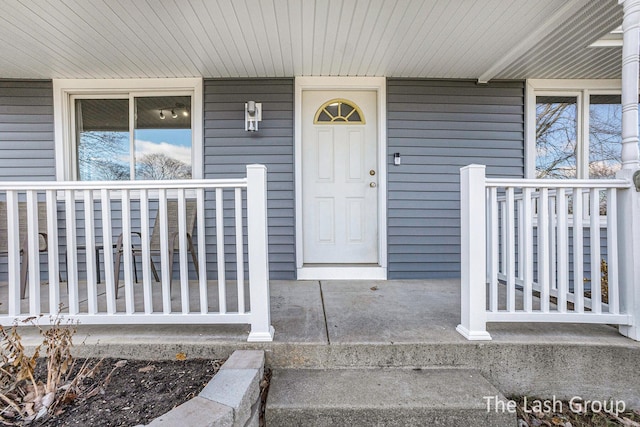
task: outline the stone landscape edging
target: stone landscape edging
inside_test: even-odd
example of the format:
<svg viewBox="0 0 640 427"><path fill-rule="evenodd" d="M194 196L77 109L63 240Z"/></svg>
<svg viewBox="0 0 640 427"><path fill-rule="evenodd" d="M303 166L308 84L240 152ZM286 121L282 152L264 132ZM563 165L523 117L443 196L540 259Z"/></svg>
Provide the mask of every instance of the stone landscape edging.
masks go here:
<svg viewBox="0 0 640 427"><path fill-rule="evenodd" d="M255 427L259 426L260 400L260 382L264 373L265 356L263 350L236 350L222 366L197 397L191 399L152 421L147 427L172 427L178 425L194 427Z"/></svg>

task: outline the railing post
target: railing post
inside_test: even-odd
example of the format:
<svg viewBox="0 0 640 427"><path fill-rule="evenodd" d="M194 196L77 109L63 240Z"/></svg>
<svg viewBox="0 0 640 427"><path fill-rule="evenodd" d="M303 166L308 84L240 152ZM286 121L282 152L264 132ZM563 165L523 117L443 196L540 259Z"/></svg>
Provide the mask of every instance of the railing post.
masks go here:
<svg viewBox="0 0 640 427"><path fill-rule="evenodd" d="M248 338L249 342L267 342L273 340L274 329L271 325L270 314L268 245L267 210L267 194L266 167L262 165L247 165L247 213L249 280L251 320L251 330Z"/></svg>
<svg viewBox="0 0 640 427"><path fill-rule="evenodd" d="M632 317L632 324L619 326L619 330L621 334L640 342L640 265L638 261L640 257L640 194L633 183L630 188L620 190L617 198L618 202L618 219L617 223L618 235L619 283L620 307L621 313L627 314ZM633 182L633 170L627 169L622 169L615 176L620 179L626 179Z"/></svg>
<svg viewBox="0 0 640 427"><path fill-rule="evenodd" d="M491 340L491 336L486 330L486 225L485 166L472 164L461 168L461 322L455 329L469 340Z"/></svg>

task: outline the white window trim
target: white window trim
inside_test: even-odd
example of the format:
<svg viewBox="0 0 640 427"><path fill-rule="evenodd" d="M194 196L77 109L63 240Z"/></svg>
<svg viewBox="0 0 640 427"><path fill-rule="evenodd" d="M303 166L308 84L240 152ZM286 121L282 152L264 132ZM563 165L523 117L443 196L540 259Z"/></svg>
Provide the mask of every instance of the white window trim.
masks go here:
<svg viewBox="0 0 640 427"><path fill-rule="evenodd" d="M535 178L536 146L536 96L543 95L577 96L578 115L577 120L577 143L580 151L576 160L578 168L578 178L588 178L588 159L589 133L585 130L589 129L589 109L587 109L590 94L621 94L621 79L598 80L592 79L530 79L526 81L525 100L525 178Z"/></svg>
<svg viewBox="0 0 640 427"><path fill-rule="evenodd" d="M191 122L192 134L192 175L194 179L203 179L203 80L199 78L176 78L174 79L53 79L53 88L56 181L75 181L73 162L74 157L72 136L73 134L71 100L72 96L88 96L104 94L106 96L135 92L135 96L156 95L188 94L192 96Z"/></svg>

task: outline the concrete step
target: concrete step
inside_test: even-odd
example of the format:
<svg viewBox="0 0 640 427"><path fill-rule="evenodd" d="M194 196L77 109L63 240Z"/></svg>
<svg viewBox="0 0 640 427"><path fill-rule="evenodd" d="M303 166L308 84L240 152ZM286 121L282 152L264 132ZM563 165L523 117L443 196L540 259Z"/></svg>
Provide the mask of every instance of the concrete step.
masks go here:
<svg viewBox="0 0 640 427"><path fill-rule="evenodd" d="M325 370L303 369L275 369L271 380L266 408L266 422L269 427L286 426L489 426L497 427L517 425L515 414L494 411L495 405L487 412L487 396L506 402L505 397L477 371L464 369L427 369L379 368L375 369L335 369Z"/></svg>

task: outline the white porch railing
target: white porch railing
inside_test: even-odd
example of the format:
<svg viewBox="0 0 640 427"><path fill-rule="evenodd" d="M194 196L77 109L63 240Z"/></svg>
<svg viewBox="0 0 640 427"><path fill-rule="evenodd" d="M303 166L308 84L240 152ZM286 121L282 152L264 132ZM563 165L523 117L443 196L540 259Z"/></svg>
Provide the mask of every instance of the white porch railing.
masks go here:
<svg viewBox="0 0 640 427"><path fill-rule="evenodd" d="M82 324L218 324L241 323L252 325L248 341L272 341L273 335L270 319L266 188L266 168L261 165L249 165L245 179L116 182L0 182L0 202L6 214L6 224L0 224L6 231L4 253L0 252L0 266L6 261L0 287L0 324L7 325L24 318L43 315L42 323L59 313ZM123 259L123 280L116 284L116 257ZM159 282L153 280L156 273L151 256L160 263ZM178 253L176 281L172 276L174 252ZM152 247L153 233L159 233L158 248ZM177 206L177 218L168 212L168 205ZM135 283L139 266L142 273L140 283ZM245 270L248 266L248 286L245 282ZM98 258L103 253L103 269ZM195 218L188 212L195 207ZM188 230L190 219L194 230ZM105 277L98 280L102 269Z"/></svg>
<svg viewBox="0 0 640 427"><path fill-rule="evenodd" d="M619 191L632 191L628 180L558 180L486 179L484 166L471 165L461 169L462 316L458 331L471 340L492 339L486 330L486 322L559 322L631 325L634 319L622 296L628 283L621 284L619 273Z"/></svg>

